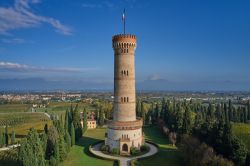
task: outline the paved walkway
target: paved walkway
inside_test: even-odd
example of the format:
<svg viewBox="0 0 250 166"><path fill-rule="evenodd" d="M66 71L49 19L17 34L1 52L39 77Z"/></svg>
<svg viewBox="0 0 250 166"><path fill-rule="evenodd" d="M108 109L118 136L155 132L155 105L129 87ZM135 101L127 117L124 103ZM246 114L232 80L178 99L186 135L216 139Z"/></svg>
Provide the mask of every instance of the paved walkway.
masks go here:
<svg viewBox="0 0 250 166"><path fill-rule="evenodd" d="M0 151L3 151L15 148L20 146L20 144L14 144L16 145L11 145L7 147L0 148Z"/></svg>
<svg viewBox="0 0 250 166"><path fill-rule="evenodd" d="M116 160L120 160L120 165L123 166L128 166L130 165L130 161L134 159L142 158L153 155L158 152L158 148L153 145L149 143L146 143L146 145L150 147L150 151L147 153L143 155L134 157L121 157L113 156L105 154L100 151L100 146L104 143L100 143L95 145L90 149L91 153L92 153L98 156L99 156L112 159Z"/></svg>

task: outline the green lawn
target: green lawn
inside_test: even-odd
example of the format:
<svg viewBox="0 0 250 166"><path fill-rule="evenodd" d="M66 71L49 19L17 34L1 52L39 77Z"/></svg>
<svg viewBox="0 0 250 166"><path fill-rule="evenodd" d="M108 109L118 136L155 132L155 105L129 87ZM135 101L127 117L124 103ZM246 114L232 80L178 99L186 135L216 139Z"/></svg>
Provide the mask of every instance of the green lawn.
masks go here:
<svg viewBox="0 0 250 166"><path fill-rule="evenodd" d="M233 126L233 132L238 138L242 140L242 141L247 147L249 152L250 150L250 124L238 123L234 123Z"/></svg>
<svg viewBox="0 0 250 166"><path fill-rule="evenodd" d="M85 133L83 137L80 141L78 141L77 145L74 145L69 153L67 158L66 159L63 163L59 164L59 166L82 166L80 165L87 166L113 166L114 164L114 162L113 161L109 161L98 159L94 157L89 153L88 149L91 144L100 140L103 140L104 138L105 133L106 129L101 128L97 128L99 129L87 130Z"/></svg>
<svg viewBox="0 0 250 166"><path fill-rule="evenodd" d="M164 165L171 166L176 166L185 165L182 163L182 159L180 153L176 147L171 145L170 143L166 137L162 134L158 128L154 126L155 127L151 127L145 128L143 129L145 136L146 139L159 145L159 151L156 155L146 159L142 159L135 162L135 165L138 166L151 166L155 165L164 166Z"/></svg>

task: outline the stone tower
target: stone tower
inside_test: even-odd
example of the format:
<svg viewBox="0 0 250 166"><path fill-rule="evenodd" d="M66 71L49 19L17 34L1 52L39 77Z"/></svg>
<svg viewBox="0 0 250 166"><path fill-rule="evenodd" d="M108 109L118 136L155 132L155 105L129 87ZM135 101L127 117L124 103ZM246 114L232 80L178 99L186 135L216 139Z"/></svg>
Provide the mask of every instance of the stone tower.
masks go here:
<svg viewBox="0 0 250 166"><path fill-rule="evenodd" d="M114 103L113 120L108 122L108 130L105 142L106 145L109 145L110 149L117 148L119 149L121 154L129 154L131 146L132 147L140 148L144 141L142 134L142 121L136 118L136 107L135 74L135 59L136 39L136 35L126 34L121 34L113 36L112 41L114 52Z"/></svg>

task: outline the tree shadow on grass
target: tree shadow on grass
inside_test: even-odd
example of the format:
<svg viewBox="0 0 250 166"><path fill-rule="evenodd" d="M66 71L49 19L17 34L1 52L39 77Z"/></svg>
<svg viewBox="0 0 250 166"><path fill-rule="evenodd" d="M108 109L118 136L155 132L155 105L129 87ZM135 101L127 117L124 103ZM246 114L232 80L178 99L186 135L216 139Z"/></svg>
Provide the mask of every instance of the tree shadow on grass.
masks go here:
<svg viewBox="0 0 250 166"><path fill-rule="evenodd" d="M89 137L83 136L83 137L79 139L76 143L76 145L84 147L83 152L89 156L94 157L94 155L90 153L89 148L89 146L99 141L101 141L101 139L97 139Z"/></svg>
<svg viewBox="0 0 250 166"><path fill-rule="evenodd" d="M76 144L77 145L83 147L83 153L84 153L90 157L92 157L97 158L97 157L92 154L89 150L89 146L100 141L102 141L102 139L97 139L89 137L84 136L78 140ZM116 161L110 160L113 161L113 166L118 166L118 162ZM99 158L98 159L104 160L105 159Z"/></svg>

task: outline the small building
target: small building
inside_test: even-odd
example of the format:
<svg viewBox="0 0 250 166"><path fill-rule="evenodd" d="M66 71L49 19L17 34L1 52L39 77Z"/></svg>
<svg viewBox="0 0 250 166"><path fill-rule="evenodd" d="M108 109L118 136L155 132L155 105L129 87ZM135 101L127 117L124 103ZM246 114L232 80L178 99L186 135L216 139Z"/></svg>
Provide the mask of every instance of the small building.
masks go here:
<svg viewBox="0 0 250 166"><path fill-rule="evenodd" d="M88 119L87 122L87 127L88 129L92 129L96 128L96 120L92 119L94 120L90 119Z"/></svg>
<svg viewBox="0 0 250 166"><path fill-rule="evenodd" d="M88 119L87 122L87 129L95 129L97 125L96 120L94 119ZM83 124L83 120L81 120L81 122L82 128L84 125Z"/></svg>

